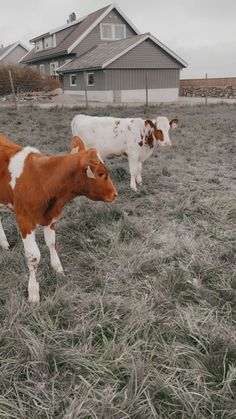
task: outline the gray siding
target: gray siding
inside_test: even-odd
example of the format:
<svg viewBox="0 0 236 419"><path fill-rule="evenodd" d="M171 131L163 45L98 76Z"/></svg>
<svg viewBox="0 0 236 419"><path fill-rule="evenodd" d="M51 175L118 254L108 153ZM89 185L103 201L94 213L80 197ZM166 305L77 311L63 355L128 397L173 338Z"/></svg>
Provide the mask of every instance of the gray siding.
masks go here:
<svg viewBox="0 0 236 419"><path fill-rule="evenodd" d="M101 42L105 43L100 38L100 22L87 36L72 52L77 54L76 55L78 56L83 54L89 50L93 47L101 43ZM136 34L133 30L127 23L120 15L119 13L114 10L112 12L103 19L101 23L109 23L126 24L126 37L130 37L136 35ZM112 41L105 41L108 42L114 42Z"/></svg>
<svg viewBox="0 0 236 419"><path fill-rule="evenodd" d="M76 74L77 76L77 86L70 86L70 75L68 74L64 74L63 77L63 82L65 91L66 90L77 91L84 90L84 76L83 72L71 72L70 74ZM94 79L95 83L94 86L88 86L87 89L89 91L106 90L105 85L105 73L101 70L97 70L99 71L89 71L89 73L92 72L94 73Z"/></svg>
<svg viewBox="0 0 236 419"><path fill-rule="evenodd" d="M119 69L105 69L106 79L106 89L109 90L141 89L145 89L146 85L146 74L147 72L148 84L148 88L179 88L179 83L180 69L147 69L149 70L141 69L129 69L125 70Z"/></svg>
<svg viewBox="0 0 236 419"><path fill-rule="evenodd" d="M136 47L131 50L111 64L108 68L170 68L180 68L180 64L171 57L163 50L158 46L151 41L152 40L148 40L143 42Z"/></svg>
<svg viewBox="0 0 236 419"><path fill-rule="evenodd" d="M18 64L18 63L20 60L27 52L21 45L18 45L15 49L6 56L1 62L1 63L6 64Z"/></svg>
<svg viewBox="0 0 236 419"><path fill-rule="evenodd" d="M109 90L115 91L119 90L142 89L146 89L146 72L148 79L148 89L167 88L179 88L179 77L180 69L174 69L133 69L124 70L116 69L105 70L98 70L94 72L95 86L88 86L88 90L96 91ZM70 75L65 73L63 76L64 89L73 91L84 90L84 79L83 72L71 72L70 74L77 74L77 86L70 86Z"/></svg>

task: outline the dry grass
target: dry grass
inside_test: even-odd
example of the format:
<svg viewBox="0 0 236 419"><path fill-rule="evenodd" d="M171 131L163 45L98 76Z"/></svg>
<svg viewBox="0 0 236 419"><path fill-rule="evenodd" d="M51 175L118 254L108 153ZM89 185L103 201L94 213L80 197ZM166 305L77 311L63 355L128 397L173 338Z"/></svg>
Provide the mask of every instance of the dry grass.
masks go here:
<svg viewBox="0 0 236 419"><path fill-rule="evenodd" d="M115 204L93 203L84 199L77 199L66 207L58 226L58 251L67 275L64 279L52 272L41 230L37 236L42 254L39 271L42 301L39 307L29 306L26 301L27 273L21 240L12 215L3 214L3 222L12 250L0 253L0 418L124 419L177 418L185 419L236 418L236 270L235 265L236 234L235 169L236 131L235 106L215 105L206 108L202 106L177 108L169 106L142 108L91 109L89 114L152 117L163 114L171 118L178 117L182 125L172 133L174 147L168 151L158 147L152 157L144 165L143 174L144 184L136 194L130 190L127 158L109 159L107 163L120 195ZM70 122L75 111L66 109L40 110L22 109L18 115L12 111L1 111L0 117L1 131L14 141L35 146L45 153L67 152L70 138Z"/></svg>

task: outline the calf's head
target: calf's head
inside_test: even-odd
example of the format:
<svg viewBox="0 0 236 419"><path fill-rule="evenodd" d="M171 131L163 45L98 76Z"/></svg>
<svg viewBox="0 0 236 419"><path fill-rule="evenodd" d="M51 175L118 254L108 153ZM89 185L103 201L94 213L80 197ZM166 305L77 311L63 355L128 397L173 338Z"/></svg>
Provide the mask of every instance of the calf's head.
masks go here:
<svg viewBox="0 0 236 419"><path fill-rule="evenodd" d="M83 195L92 200L97 201L113 202L117 195L117 191L110 178L106 166L97 152L95 148L86 149L84 144L82 140L77 137L73 137L70 146L72 149L71 153L76 153L78 160L78 170L76 175L80 188L79 194Z"/></svg>
<svg viewBox="0 0 236 419"><path fill-rule="evenodd" d="M176 128L178 125L178 119L173 119L170 121L165 117L161 116L156 118L155 122L154 122L150 120L146 120L145 123L146 127L148 124L151 128L153 132L153 134L156 140L160 141L160 144L164 146L170 147L172 145L171 141L169 137L169 130L172 129Z"/></svg>

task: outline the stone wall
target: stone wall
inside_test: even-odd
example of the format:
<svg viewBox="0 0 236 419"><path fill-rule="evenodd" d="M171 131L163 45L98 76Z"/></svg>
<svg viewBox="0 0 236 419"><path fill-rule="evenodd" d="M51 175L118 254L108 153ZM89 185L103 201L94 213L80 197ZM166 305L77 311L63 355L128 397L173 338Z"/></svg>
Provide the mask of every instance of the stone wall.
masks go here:
<svg viewBox="0 0 236 419"><path fill-rule="evenodd" d="M236 98L236 78L209 78L207 79L198 79L180 80L180 96L199 97L204 97L207 95L208 97L231 98Z"/></svg>

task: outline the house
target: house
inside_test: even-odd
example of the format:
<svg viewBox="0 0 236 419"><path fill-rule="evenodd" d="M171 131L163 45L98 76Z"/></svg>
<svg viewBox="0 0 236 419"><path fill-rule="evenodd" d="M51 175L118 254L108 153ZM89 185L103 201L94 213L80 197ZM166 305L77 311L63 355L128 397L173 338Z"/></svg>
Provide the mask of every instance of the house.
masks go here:
<svg viewBox="0 0 236 419"><path fill-rule="evenodd" d="M18 41L5 47L2 44L0 47L0 64L18 64L20 60L24 57L29 50L22 42Z"/></svg>
<svg viewBox="0 0 236 419"><path fill-rule="evenodd" d="M54 76L60 75L63 80L65 93L84 96L87 94L88 99L109 102L145 102L147 95L149 102L158 102L173 101L178 99L179 89L180 70L187 66L186 62L173 52L150 33L141 34L135 26L116 4L111 4L78 20L73 12L65 25L30 40L36 45L24 58L21 62L27 64L36 65L42 74Z"/></svg>

